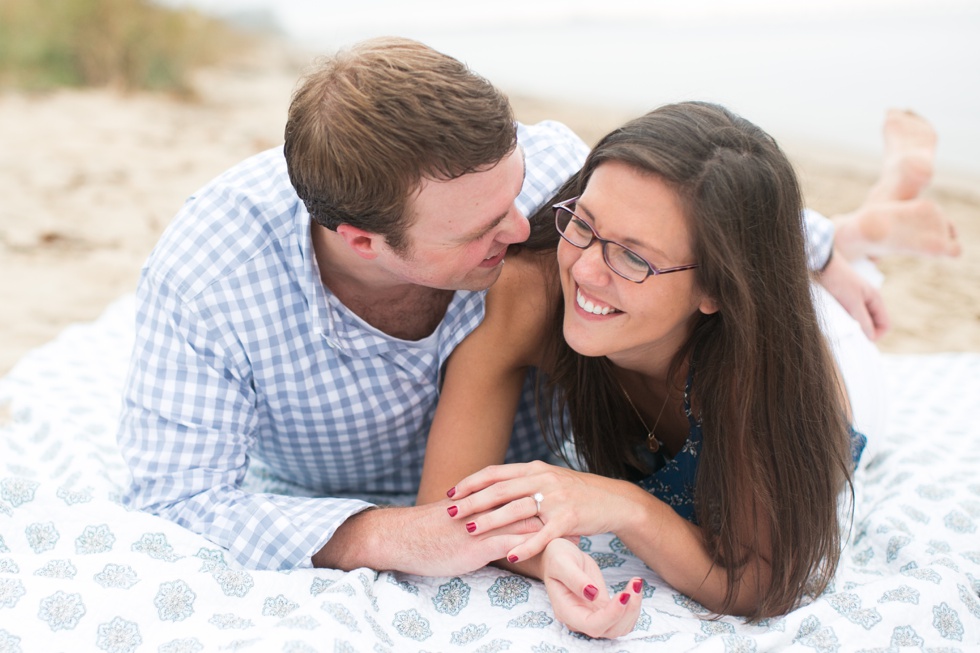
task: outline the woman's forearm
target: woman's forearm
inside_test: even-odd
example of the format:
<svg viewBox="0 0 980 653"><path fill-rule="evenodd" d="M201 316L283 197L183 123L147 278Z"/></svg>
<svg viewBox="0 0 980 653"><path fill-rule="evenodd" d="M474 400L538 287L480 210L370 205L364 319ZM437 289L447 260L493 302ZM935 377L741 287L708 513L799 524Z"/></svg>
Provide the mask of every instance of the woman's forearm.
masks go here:
<svg viewBox="0 0 980 653"><path fill-rule="evenodd" d="M639 487L634 485L635 491L631 494L629 517L615 532L624 545L673 588L697 601L712 612L741 615L747 613L756 605L760 586L759 573L769 573L768 565L759 557L747 564L738 585L738 591L734 603L725 609L728 586L728 572L711 560L700 528L678 515L671 507ZM761 585L768 584L768 578L763 578Z"/></svg>

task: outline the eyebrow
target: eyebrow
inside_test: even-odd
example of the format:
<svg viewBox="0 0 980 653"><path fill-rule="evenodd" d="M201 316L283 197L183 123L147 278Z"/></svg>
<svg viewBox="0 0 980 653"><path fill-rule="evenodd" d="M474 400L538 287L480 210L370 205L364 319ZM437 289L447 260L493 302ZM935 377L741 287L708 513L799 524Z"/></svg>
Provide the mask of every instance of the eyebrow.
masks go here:
<svg viewBox="0 0 980 653"><path fill-rule="evenodd" d="M621 245L628 246L632 249L637 248L647 250L657 256L669 260L669 258L664 251L647 243L638 240L632 237L628 237L622 241L618 240L612 241ZM576 211L580 210L586 213L589 218L592 221L594 229L597 221L593 213L579 202L575 202Z"/></svg>
<svg viewBox="0 0 980 653"><path fill-rule="evenodd" d="M507 211L494 218L489 224L478 230L464 237L462 242L467 242L481 238L494 229L506 218L510 211L510 206ZM521 153L523 170L521 187L523 190L523 185L526 179L527 175L526 155L523 147L519 143L515 145Z"/></svg>
<svg viewBox="0 0 980 653"><path fill-rule="evenodd" d="M466 242L479 239L494 229L506 218L509 211L508 211L495 218L493 221L484 227L466 236L462 240Z"/></svg>

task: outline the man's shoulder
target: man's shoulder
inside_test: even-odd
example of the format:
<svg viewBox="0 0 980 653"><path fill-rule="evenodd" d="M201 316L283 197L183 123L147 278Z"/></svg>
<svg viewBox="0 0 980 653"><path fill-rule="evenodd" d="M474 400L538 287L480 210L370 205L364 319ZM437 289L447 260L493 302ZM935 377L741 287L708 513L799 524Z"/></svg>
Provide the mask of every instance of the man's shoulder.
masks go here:
<svg viewBox="0 0 980 653"><path fill-rule="evenodd" d="M568 126L558 120L544 120L536 123L517 123L517 132L519 141L525 149L533 148L538 149L558 147L559 148L571 148L580 154L589 152L587 144Z"/></svg>
<svg viewBox="0 0 980 653"><path fill-rule="evenodd" d="M532 215L554 196L563 183L579 171L590 149L577 134L564 124L556 121L547 120L531 125L518 123L518 141L524 150L526 170L525 181L517 201L518 207L526 216Z"/></svg>
<svg viewBox="0 0 980 653"><path fill-rule="evenodd" d="M300 236L298 225L309 220L305 208L290 184L282 151L281 147L254 155L222 173L190 196L165 231L146 264L146 272L166 282L184 296L193 296L220 278L237 272L249 261L268 254L277 243Z"/></svg>

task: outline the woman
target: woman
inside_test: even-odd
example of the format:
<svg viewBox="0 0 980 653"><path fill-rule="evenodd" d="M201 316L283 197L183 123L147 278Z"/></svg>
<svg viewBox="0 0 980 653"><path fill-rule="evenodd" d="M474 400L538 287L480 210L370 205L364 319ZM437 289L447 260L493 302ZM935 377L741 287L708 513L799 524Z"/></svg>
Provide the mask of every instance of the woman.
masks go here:
<svg viewBox="0 0 980 653"><path fill-rule="evenodd" d="M541 402L543 428L557 448L572 442L582 472L540 463L488 467L450 489L450 515L477 533L538 515L544 528L507 557L523 572L544 579L558 618L570 627L596 637L628 633L639 613L640 578L614 599L608 598L596 564L564 536L611 532L669 584L716 612L759 618L786 613L805 595L822 592L835 570L843 539L837 510L863 439L849 428L849 407L812 302L804 251L800 191L790 163L769 136L750 123L713 104L687 103L662 107L612 132L596 146L569 192L572 197L556 205L557 281L550 253L524 252L488 295L487 321L453 354L429 444L420 501L431 500L465 474L502 460L525 369L536 366L548 374Z"/></svg>

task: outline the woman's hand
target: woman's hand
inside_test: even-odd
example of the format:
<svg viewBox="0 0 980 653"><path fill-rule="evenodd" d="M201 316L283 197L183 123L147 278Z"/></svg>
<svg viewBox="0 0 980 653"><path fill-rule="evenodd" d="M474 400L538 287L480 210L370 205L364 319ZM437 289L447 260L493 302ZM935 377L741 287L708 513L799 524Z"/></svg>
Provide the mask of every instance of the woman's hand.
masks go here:
<svg viewBox="0 0 980 653"><path fill-rule="evenodd" d="M616 531L626 520L632 507L629 497L636 492L636 487L629 483L538 462L488 467L467 477L447 493L455 503L447 509L452 519L463 520L470 534L484 533L523 520L537 516L544 525L539 532L509 552L508 559L511 563L531 558L539 553L553 540L567 536L590 535Z"/></svg>
<svg viewBox="0 0 980 653"><path fill-rule="evenodd" d="M818 275L818 281L858 323L869 340L876 341L890 329L890 321L888 312L880 292L861 276L842 255L835 253L831 257L823 271Z"/></svg>
<svg viewBox="0 0 980 653"><path fill-rule="evenodd" d="M613 596L609 596L599 567L591 557L567 539L556 539L549 543L542 555L542 576L557 619L571 630L583 633L594 638L612 638L624 635L632 631L640 614L643 583L642 578L634 578L629 581L625 590Z"/></svg>

